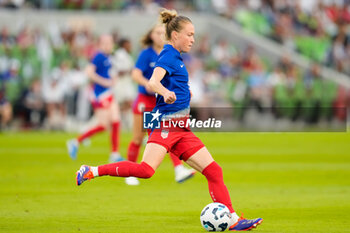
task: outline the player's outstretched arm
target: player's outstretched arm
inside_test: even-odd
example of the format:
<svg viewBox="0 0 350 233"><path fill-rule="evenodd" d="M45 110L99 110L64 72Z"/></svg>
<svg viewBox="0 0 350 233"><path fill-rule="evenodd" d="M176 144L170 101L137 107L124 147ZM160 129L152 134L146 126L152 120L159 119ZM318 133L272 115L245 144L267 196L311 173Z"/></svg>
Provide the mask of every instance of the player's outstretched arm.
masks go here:
<svg viewBox="0 0 350 233"><path fill-rule="evenodd" d="M148 83L148 87L153 91L163 96L166 103L171 104L175 102L176 101L176 97L175 93L171 91L164 87L161 83L161 81L164 77L166 73L166 70L160 67L156 67L153 72L152 76L149 82Z"/></svg>
<svg viewBox="0 0 350 233"><path fill-rule="evenodd" d="M87 76L88 76L90 80L96 83L105 87L109 87L113 86L114 80L112 79L107 79L102 77L96 73L96 66L92 64L90 64L86 67L85 72Z"/></svg>

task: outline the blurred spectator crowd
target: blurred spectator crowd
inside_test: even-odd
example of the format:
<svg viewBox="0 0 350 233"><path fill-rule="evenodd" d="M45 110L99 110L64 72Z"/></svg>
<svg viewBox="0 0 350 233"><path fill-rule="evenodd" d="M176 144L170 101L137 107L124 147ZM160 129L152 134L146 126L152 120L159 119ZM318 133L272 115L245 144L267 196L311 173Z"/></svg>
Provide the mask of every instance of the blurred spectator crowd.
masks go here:
<svg viewBox="0 0 350 233"><path fill-rule="evenodd" d="M232 116L238 121L244 121L249 108L254 108L259 114L270 113L276 120L281 118L317 124L320 120L330 121L334 120L346 121L345 107L349 105L349 91L331 80L321 78L319 62L315 62L307 71L303 71L290 61L287 55L281 58L277 64L273 64L259 55L252 45L240 49L223 38L214 38L208 33L197 35L195 47L191 53L182 55L190 74L191 89L193 93L192 104L195 107L210 109L210 107L233 107ZM92 113L89 101L89 82L84 72L84 68L97 50L97 35L87 27L59 29L56 25L51 27L46 31L25 26L17 32L10 32L6 26L0 30L0 107L1 127L5 129L9 125L18 128L42 128L56 130L76 130L80 123L87 122ZM255 30L294 49L298 48L298 36L309 37L318 41L320 33L330 40L330 56L338 54L339 48L334 49L328 32L326 33L327 24L323 23L321 27L315 17L308 13L303 24L298 21L304 17L295 18L295 12L307 12L291 5L294 1L277 1L280 5L266 1L204 1L199 5L191 3L205 11L204 2L227 4L221 11L219 5L214 8L219 13L233 18L241 23L244 28ZM123 120L131 119L131 104L136 95L136 85L131 82L130 72L140 50L140 45L132 44L127 35L122 36L115 29L112 33L115 43L115 52L112 56L115 71L119 73L120 81L115 88L115 93L121 105ZM336 33L334 42L348 37L340 34L342 29L345 34L346 24L337 24L337 19L328 21ZM247 15L253 15L261 20L268 19L268 23L261 26L246 24L259 21L247 21ZM349 52L350 44L341 43L345 52ZM206 111L206 114L215 115L215 109ZM161 1L142 1L143 2L160 4ZM350 66L335 65L344 70ZM140 3L141 1L119 1L121 2ZM182 1L168 1L173 4ZM130 127L131 121L123 127ZM339 61L348 62L344 57ZM305 23L311 21L317 25ZM0 0L0 5L5 2Z"/></svg>
<svg viewBox="0 0 350 233"><path fill-rule="evenodd" d="M157 12L158 7L164 7L169 9L188 10L193 10L202 12L218 14L231 19L242 25L245 29L259 33L270 38L275 41L284 45L288 48L299 52L316 62L326 65L346 74L350 75L350 39L349 34L350 12L350 0L247 0L192 0L188 1L180 0L172 0L168 1L162 0L0 0L0 6L11 7L9 8L31 7L49 9L73 9L96 10L118 10L130 12L140 11L152 13Z"/></svg>
<svg viewBox="0 0 350 233"><path fill-rule="evenodd" d="M31 127L38 128L45 127L49 129L64 129L71 119L81 121L86 121L90 115L88 80L84 72L85 67L96 51L98 36L93 34L88 28L60 30L55 26L51 27L47 33L39 29L33 29L26 26L15 34L10 33L7 27L3 27L0 32L0 115L3 128L10 123L12 116L15 116L20 127ZM118 60L121 49L125 46L129 53L131 48L127 39L119 38L118 32L112 32L117 46L120 42L119 50L114 53L114 60L120 64L126 64ZM119 65L118 69L122 72L123 66ZM128 69L133 68L131 63Z"/></svg>
<svg viewBox="0 0 350 233"><path fill-rule="evenodd" d="M156 10L159 6L171 9L175 8L180 10L189 9L194 9L195 5L195 1L175 0L0 0L0 6L13 9L22 8L29 8L52 9L64 9L68 10L72 9L77 10L106 10L131 11L152 11Z"/></svg>
<svg viewBox="0 0 350 233"><path fill-rule="evenodd" d="M246 30L255 32L270 38L290 49L300 53L314 61L333 68L350 76L350 1L348 0L309 0L305 1L299 0L295 1L291 0L262 0L232 1L217 1L227 3L222 5L220 14L237 22Z"/></svg>

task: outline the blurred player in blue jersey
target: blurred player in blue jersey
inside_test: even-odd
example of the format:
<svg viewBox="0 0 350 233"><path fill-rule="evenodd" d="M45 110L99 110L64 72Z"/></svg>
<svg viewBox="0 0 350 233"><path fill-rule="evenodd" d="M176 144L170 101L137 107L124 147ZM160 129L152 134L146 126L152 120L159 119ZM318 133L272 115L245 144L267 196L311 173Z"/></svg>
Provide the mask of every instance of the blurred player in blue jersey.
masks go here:
<svg viewBox="0 0 350 233"><path fill-rule="evenodd" d="M77 173L76 179L77 185L81 185L85 181L100 176L111 175L109 176L126 177L133 176L141 178L151 178L169 150L192 167L203 174L207 179L209 188L209 192L213 201L222 203L228 207L232 214L232 222L230 230L237 231L244 231L252 229L262 222L261 218L249 220L237 215L232 206L228 190L224 183L222 169L215 161L199 138L195 136L189 127L179 127L179 125L166 129L164 120L161 129L154 129L150 135L140 164L128 161L119 162L95 167L83 165ZM181 56L181 53L190 51L194 42L194 27L190 19L184 16L177 16L177 12L165 10L161 12L161 20L166 26L166 36L169 41L164 47L157 61L151 78L147 86L153 91L158 93L156 104L154 117L156 115L167 121L175 122L188 117L190 108L190 103L191 95L188 83L188 73Z"/></svg>
<svg viewBox="0 0 350 233"><path fill-rule="evenodd" d="M76 159L79 145L83 140L107 129L111 130L110 131L111 149L110 162L115 162L124 160L119 153L119 134L120 116L118 103L114 100L111 88L115 83L115 78L111 72L111 67L110 54L112 53L114 46L113 38L109 35L102 35L99 40L99 50L94 57L86 69L86 73L91 81L91 91L90 99L94 110L94 114L97 120L97 124L90 128L85 132L74 139L72 139L67 142L67 146L69 154L72 159Z"/></svg>
<svg viewBox="0 0 350 233"><path fill-rule="evenodd" d="M133 79L139 84L138 89L138 95L133 105L133 136L128 148L128 152L127 157L129 161L137 162L139 151L145 135L145 133L142 127L143 117L143 113L145 110L150 111L156 106L156 100L155 93L148 89L147 88L147 84L152 75L156 62L165 42L164 37L165 32L164 25L158 24L151 29L142 39L142 43L145 48L141 52L137 60L135 67L132 72ZM185 168L179 158L170 152L170 157L173 163L175 170L175 180L179 183L181 183L194 175L195 170ZM130 185L138 185L139 181L134 177L126 177L126 183Z"/></svg>

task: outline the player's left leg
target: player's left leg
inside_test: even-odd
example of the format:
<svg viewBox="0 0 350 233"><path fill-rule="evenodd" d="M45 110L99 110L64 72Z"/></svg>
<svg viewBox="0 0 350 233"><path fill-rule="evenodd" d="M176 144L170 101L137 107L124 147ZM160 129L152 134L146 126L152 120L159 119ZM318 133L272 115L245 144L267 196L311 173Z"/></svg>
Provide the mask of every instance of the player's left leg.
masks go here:
<svg viewBox="0 0 350 233"><path fill-rule="evenodd" d="M235 231L248 230L254 228L262 222L261 218L250 220L245 219L237 215L232 206L231 199L227 188L223 180L223 175L222 168L216 163L207 149L203 147L191 156L186 161L189 165L203 174L206 178L208 182L209 190L211 197L214 202L219 202L225 205L231 210L233 223L229 230L237 230Z"/></svg>
<svg viewBox="0 0 350 233"><path fill-rule="evenodd" d="M145 149L144 155L141 163L140 164L128 161L123 161L115 163L108 164L96 167L91 167L86 165L82 165L77 173L76 179L77 185L81 185L85 181L100 176L104 176L108 175L111 176L124 177L128 177L132 176L140 178L151 178L162 161L167 152L166 148L160 145L153 143L148 143Z"/></svg>

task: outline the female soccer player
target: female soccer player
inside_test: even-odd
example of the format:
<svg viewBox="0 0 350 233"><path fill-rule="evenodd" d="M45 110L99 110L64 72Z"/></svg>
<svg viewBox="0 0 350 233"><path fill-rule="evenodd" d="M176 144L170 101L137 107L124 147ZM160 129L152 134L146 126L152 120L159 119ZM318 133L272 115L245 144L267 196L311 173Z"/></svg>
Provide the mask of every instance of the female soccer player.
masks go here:
<svg viewBox="0 0 350 233"><path fill-rule="evenodd" d="M209 192L213 201L222 203L228 207L232 214L232 226L229 228L236 231L252 229L262 222L261 218L250 220L245 219L237 215L232 206L229 193L224 183L222 169L214 160L200 139L193 134L189 128L181 128L177 126L171 130L155 129L151 133L140 164L126 161L94 167L83 165L77 173L76 179L77 185L81 185L85 181L100 176L110 175L111 176L126 177L133 176L141 178L151 178L162 161L168 150L185 161L193 168L202 173L207 179L209 188ZM188 74L181 57L181 53L190 51L194 42L194 27L190 19L184 16L177 16L176 12L165 10L160 13L162 22L166 25L166 36L169 41L164 47L158 58L154 71L148 85L150 89L158 94L156 106L154 111L161 114L164 119L170 119L176 121L175 117L189 114L190 96L191 96L188 83Z"/></svg>
<svg viewBox="0 0 350 233"><path fill-rule="evenodd" d="M128 148L128 152L127 157L129 161L137 162L139 154L140 147L144 139L145 133L142 129L143 113L145 109L150 111L156 106L156 98L154 92L148 89L147 88L147 84L152 75L158 56L162 49L165 42L164 37L165 32L164 25L158 24L151 29L142 39L142 43L145 49L141 51L136 63L135 67L132 72L132 78L139 84L138 89L138 95L133 105L133 136ZM190 178L194 175L194 170L185 168L179 158L170 152L170 157L173 163L175 170L175 178L176 182L181 183ZM128 185L138 185L139 181L134 177L129 177L125 180Z"/></svg>
<svg viewBox="0 0 350 233"><path fill-rule="evenodd" d="M118 103L114 100L111 88L115 82L115 78L110 76L111 62L109 57L113 50L114 44L112 36L108 35L102 35L99 40L99 50L86 69L86 73L92 82L91 101L98 124L92 127L84 133L78 136L77 138L67 141L67 146L69 154L72 159L76 159L79 145L83 140L88 138L95 134L110 128L111 151L110 162L116 162L124 160L119 153L119 130L120 120Z"/></svg>

